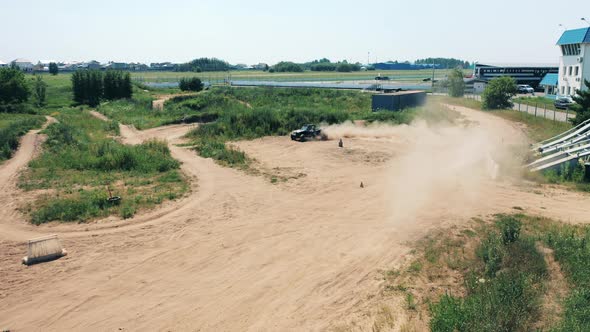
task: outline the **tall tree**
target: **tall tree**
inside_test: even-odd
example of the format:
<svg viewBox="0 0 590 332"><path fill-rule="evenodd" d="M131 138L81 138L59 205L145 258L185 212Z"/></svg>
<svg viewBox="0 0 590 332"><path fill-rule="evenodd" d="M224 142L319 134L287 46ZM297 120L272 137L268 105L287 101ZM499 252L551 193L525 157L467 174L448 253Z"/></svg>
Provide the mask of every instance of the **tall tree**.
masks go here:
<svg viewBox="0 0 590 332"><path fill-rule="evenodd" d="M576 113L576 117L571 120L574 125L577 125L589 119L590 119L590 81L584 79L584 84L587 89L581 90L577 90L575 96L572 97L575 102L576 103L570 107Z"/></svg>
<svg viewBox="0 0 590 332"><path fill-rule="evenodd" d="M56 63L52 62L50 63L49 64L49 73L53 75L57 75L59 71L58 65Z"/></svg>
<svg viewBox="0 0 590 332"><path fill-rule="evenodd" d="M95 70L77 70L71 77L72 82L73 98L76 103L81 104L86 104L93 107L98 105L103 95L103 77L102 72Z"/></svg>
<svg viewBox="0 0 590 332"><path fill-rule="evenodd" d="M28 100L30 93L25 77L22 71L17 68L11 67L7 68L0 68L0 104L18 104L26 102Z"/></svg>
<svg viewBox="0 0 590 332"><path fill-rule="evenodd" d="M482 105L484 109L500 109L512 107L511 99L517 92L515 80L511 77L507 76L502 76L490 80L485 89L482 95L483 104Z"/></svg>
<svg viewBox="0 0 590 332"><path fill-rule="evenodd" d="M34 87L33 94L34 92L35 103L37 107L41 107L45 105L46 97L46 91L47 85L44 81L41 75L36 75L36 78L34 83Z"/></svg>
<svg viewBox="0 0 590 332"><path fill-rule="evenodd" d="M451 71L448 77L448 81L449 95L452 97L463 97L465 90L465 84L463 78L463 73L460 69L455 69Z"/></svg>

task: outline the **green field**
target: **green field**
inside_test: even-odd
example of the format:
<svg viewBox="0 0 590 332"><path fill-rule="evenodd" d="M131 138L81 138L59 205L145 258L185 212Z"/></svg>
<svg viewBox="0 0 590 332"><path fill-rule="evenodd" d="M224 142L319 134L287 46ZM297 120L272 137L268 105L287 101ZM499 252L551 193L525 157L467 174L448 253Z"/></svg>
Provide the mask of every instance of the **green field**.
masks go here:
<svg viewBox="0 0 590 332"><path fill-rule="evenodd" d="M203 72L199 73L193 72L136 72L132 73L132 78L137 81L142 82L176 82L182 77L198 77L205 81L210 81L216 83L221 83L225 80L244 80L267 81L340 81L363 80L373 80L378 75L390 77L392 81L418 82L424 79L432 78L433 73L432 70L386 70L382 71L377 70L373 71L363 71L346 73L332 72L323 72L307 71L299 73L272 73L260 71L239 71L217 72ZM435 79L445 77L449 70L435 70Z"/></svg>

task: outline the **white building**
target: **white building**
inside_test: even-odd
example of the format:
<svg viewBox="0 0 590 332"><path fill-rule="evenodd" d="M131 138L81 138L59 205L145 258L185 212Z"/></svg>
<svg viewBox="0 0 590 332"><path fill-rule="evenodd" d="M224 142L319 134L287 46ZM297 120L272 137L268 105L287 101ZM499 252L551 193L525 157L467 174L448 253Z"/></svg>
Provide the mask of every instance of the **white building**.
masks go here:
<svg viewBox="0 0 590 332"><path fill-rule="evenodd" d="M566 30L556 44L561 48L562 55L560 59L558 86L558 94L564 96L575 95L576 90L585 89L584 79L590 80L590 28L585 28L570 30Z"/></svg>
<svg viewBox="0 0 590 332"><path fill-rule="evenodd" d="M19 68L24 71L32 71L34 66L32 62L26 59L20 58L12 61L11 63L15 65Z"/></svg>
<svg viewBox="0 0 590 332"><path fill-rule="evenodd" d="M5 67L9 66L8 65L8 64L0 60L0 68Z"/></svg>

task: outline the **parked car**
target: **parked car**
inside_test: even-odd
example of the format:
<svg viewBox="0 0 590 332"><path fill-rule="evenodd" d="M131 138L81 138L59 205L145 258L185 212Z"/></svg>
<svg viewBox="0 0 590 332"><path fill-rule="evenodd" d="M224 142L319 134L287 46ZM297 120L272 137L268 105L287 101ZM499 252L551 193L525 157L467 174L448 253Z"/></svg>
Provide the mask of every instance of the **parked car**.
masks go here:
<svg viewBox="0 0 590 332"><path fill-rule="evenodd" d="M391 79L387 76L378 76L374 78L376 79L374 80L382 80L387 81Z"/></svg>
<svg viewBox="0 0 590 332"><path fill-rule="evenodd" d="M517 85L517 92L522 94L526 94L531 93L529 94L534 94L534 89L529 85Z"/></svg>
<svg viewBox="0 0 590 332"><path fill-rule="evenodd" d="M569 97L559 97L554 103L555 108L560 109L568 109L570 106L574 104L574 101Z"/></svg>

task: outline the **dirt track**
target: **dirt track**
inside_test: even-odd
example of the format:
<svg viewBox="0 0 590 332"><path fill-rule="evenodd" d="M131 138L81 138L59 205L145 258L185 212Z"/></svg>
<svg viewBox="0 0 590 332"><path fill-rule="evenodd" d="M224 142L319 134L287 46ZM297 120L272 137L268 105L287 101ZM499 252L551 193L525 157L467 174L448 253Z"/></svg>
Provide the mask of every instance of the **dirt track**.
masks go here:
<svg viewBox="0 0 590 332"><path fill-rule="evenodd" d="M429 228L460 223L474 216L509 211L516 205L528 212L578 222L589 221L590 212L583 209L588 197L555 189L542 191L505 178L493 180L485 170L486 154L479 155L479 147L504 150L504 143L524 140L520 130L509 123L483 113L456 107L460 112L480 125L469 131L442 128L434 131L422 126L396 128L378 138L347 132L344 149L338 149L335 141L296 143L285 137L271 137L235 144L257 159L260 167L297 180L271 184L268 179L221 167L189 150L170 144L173 156L183 162L182 171L196 178L191 196L127 221L109 219L89 224L29 226L14 209L18 191L14 188L15 174L32 157L37 137L33 132L26 135L16 156L0 167L1 203L4 207L0 227L0 328L16 330L163 330L240 331L325 330L366 308L379 286L378 269L392 267L402 262L409 249L406 243L425 234ZM70 254L64 259L29 267L20 266L20 259L25 253L24 239L34 233L59 233ZM159 138L176 144L190 126L173 126L140 132L122 125L123 142L134 144L148 138ZM369 330L370 319L366 317L358 327Z"/></svg>

